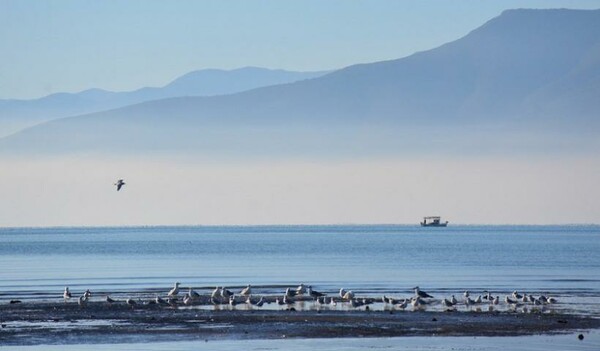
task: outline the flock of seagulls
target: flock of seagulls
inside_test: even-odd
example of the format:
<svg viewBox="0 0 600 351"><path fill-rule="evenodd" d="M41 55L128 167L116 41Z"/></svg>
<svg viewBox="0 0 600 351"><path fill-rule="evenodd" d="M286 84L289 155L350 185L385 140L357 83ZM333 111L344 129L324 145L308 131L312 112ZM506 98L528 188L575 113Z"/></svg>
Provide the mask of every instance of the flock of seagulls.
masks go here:
<svg viewBox="0 0 600 351"><path fill-rule="evenodd" d="M335 306L342 304L356 308L363 306L368 310L370 305L376 303L382 303L386 306L391 306L403 310L410 306L415 310L423 309L429 305L440 305L448 311L454 310L459 306L471 307L487 304L491 309L497 305L504 304L514 307L529 304L538 306L558 303L556 298L543 295L535 296L515 291L510 295L506 295L503 300L487 291L473 299L469 291L465 291L460 300L453 295L449 298L438 300L417 286L413 288L414 296L403 298L394 298L383 295L380 299L369 297L358 298L353 291L341 288L337 295L329 296L325 293L316 291L309 285L300 284L296 289L287 287L282 295L254 298L252 285L248 285L236 293L222 286L217 286L209 296L205 296L202 303L208 302L213 305L228 305L232 307L242 304L261 307L265 304L275 303L280 306L286 306L290 308L297 302L313 301L317 306ZM166 293L165 299L157 295L154 299L145 302L129 298L125 299L125 304L133 309L139 304L168 305L175 307L179 305L190 306L199 303L203 298L201 294L189 286L180 301L178 297L181 291L179 282L175 282L174 287ZM80 307L85 308L92 294L88 288L77 300ZM72 297L72 293L66 286L62 296L67 303ZM106 294L105 299L107 304L111 305L118 302Z"/></svg>

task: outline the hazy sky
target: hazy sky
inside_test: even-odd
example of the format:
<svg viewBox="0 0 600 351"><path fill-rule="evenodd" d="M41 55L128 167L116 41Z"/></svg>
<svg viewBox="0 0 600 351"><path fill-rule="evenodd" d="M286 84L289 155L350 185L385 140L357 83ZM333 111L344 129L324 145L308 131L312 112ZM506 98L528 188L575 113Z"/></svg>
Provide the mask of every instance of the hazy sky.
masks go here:
<svg viewBox="0 0 600 351"><path fill-rule="evenodd" d="M346 0L258 1L242 0L176 1L129 0L125 1L66 1L0 0L0 98L32 98L63 91L73 92L93 88L113 90L129 90L145 86L160 86L189 71L206 68L232 68L251 66L297 70L318 70L338 68L357 63L399 58L420 50L425 50L458 38L509 8L600 8L598 0L519 0L455 1L439 0L399 1Z"/></svg>
<svg viewBox="0 0 600 351"><path fill-rule="evenodd" d="M422 216L440 214L453 223L506 224L600 223L600 188L597 184L600 162L597 158L548 157L440 158L436 157L325 162L321 161L239 162L235 163L188 161L92 159L88 157L75 157L40 160L0 160L2 164L0 188L0 226L92 225L265 224L405 223L417 224ZM112 185L117 177L124 177L127 183L122 191L117 192Z"/></svg>

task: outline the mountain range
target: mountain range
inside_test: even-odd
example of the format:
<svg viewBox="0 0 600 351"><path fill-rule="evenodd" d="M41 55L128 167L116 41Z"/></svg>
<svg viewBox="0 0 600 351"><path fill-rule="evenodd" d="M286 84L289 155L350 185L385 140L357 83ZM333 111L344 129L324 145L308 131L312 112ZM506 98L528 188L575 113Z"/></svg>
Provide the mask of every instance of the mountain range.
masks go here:
<svg viewBox="0 0 600 351"><path fill-rule="evenodd" d="M0 140L0 152L62 153L83 152L169 152L253 154L266 155L304 153L391 153L427 150L470 152L474 149L494 151L531 149L543 152L548 147L578 149L582 142L596 143L600 125L600 10L539 10L520 9L506 11L459 39L436 48L399 59L351 66L315 78L268 86L231 94L208 97L176 97L150 101L106 111L59 119L37 125Z"/></svg>
<svg viewBox="0 0 600 351"><path fill-rule="evenodd" d="M77 93L56 93L38 99L28 100L5 99L0 101L0 136L5 136L23 128L54 119L112 109L142 102L173 97L192 96L209 96L230 94L261 87L292 82L317 77L328 73L328 71L316 72L300 72L252 67L245 67L232 70L208 69L193 71L179 77L163 87L147 87L132 91L122 92L113 92L100 89L90 89Z"/></svg>

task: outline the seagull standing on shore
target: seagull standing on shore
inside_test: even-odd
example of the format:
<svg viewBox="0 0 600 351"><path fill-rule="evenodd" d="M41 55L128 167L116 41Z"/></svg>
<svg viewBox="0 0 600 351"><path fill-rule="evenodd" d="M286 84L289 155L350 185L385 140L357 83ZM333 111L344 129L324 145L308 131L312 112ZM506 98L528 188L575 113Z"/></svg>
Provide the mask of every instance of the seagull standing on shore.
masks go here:
<svg viewBox="0 0 600 351"><path fill-rule="evenodd" d="M115 300L114 300L108 295L106 295L106 302L109 304L111 304L115 302Z"/></svg>
<svg viewBox="0 0 600 351"><path fill-rule="evenodd" d="M126 183L122 180L124 179L120 179L115 183L113 184L117 187L117 191L121 191L120 190Z"/></svg>
<svg viewBox="0 0 600 351"><path fill-rule="evenodd" d="M130 298L129 297L126 301L126 304L129 306L131 306L132 310L136 304L137 306L137 302L134 300Z"/></svg>
<svg viewBox="0 0 600 351"><path fill-rule="evenodd" d="M80 296L78 300L78 305L79 303L80 308L84 308L86 305L88 300L87 297L86 297L82 295L83 296Z"/></svg>
<svg viewBox="0 0 600 351"><path fill-rule="evenodd" d="M229 299L235 295L232 292L228 290L224 287L222 287L220 291L221 297L225 299Z"/></svg>
<svg viewBox="0 0 600 351"><path fill-rule="evenodd" d="M408 301L410 300L406 299L403 302L398 305L398 309L399 308L403 310L408 306Z"/></svg>
<svg viewBox="0 0 600 351"><path fill-rule="evenodd" d="M217 286L212 292L211 294L211 298L216 298L220 297L221 293L221 291L220 287Z"/></svg>
<svg viewBox="0 0 600 351"><path fill-rule="evenodd" d="M167 295L171 297L176 296L178 295L179 291L179 287L180 283L178 282L176 282L173 288L169 291Z"/></svg>
<svg viewBox="0 0 600 351"><path fill-rule="evenodd" d="M195 291L194 291L192 287L189 287L189 291L188 294L192 300L196 300L200 298L200 294Z"/></svg>
<svg viewBox="0 0 600 351"><path fill-rule="evenodd" d="M70 292L68 287L65 287L64 294L63 292L63 297L66 303L67 300L71 299L72 296L71 292Z"/></svg>
<svg viewBox="0 0 600 351"><path fill-rule="evenodd" d="M417 286L413 288L415 292L415 296L417 297L424 298L432 298L434 297L425 292L420 290L421 289Z"/></svg>
<svg viewBox="0 0 600 351"><path fill-rule="evenodd" d="M319 292L312 289L312 286L309 285L307 288L307 294L312 297L315 298L321 297L325 295L324 293Z"/></svg>
<svg viewBox="0 0 600 351"><path fill-rule="evenodd" d="M342 297L343 300L350 300L354 299L355 295L352 291L347 291Z"/></svg>
<svg viewBox="0 0 600 351"><path fill-rule="evenodd" d="M251 286L249 283L245 288L241 290L240 295L243 296L247 296L251 295Z"/></svg>
<svg viewBox="0 0 600 351"><path fill-rule="evenodd" d="M306 288L302 282L297 288L296 290L296 294L298 295L302 295L306 293Z"/></svg>

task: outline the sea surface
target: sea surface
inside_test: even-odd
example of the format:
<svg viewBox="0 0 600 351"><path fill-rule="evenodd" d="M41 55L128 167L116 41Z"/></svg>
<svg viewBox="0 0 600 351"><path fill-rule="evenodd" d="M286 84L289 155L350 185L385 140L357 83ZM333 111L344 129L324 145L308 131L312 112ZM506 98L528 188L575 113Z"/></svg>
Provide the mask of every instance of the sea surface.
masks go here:
<svg viewBox="0 0 600 351"><path fill-rule="evenodd" d="M412 287L417 286L438 298L454 295L460 299L465 290L469 290L473 298L487 290L502 298L514 291L536 295L545 294L557 298L559 303L551 308L600 318L600 226L589 225L547 226L453 226L445 228L425 228L401 225L332 225L328 226L214 226L81 228L0 228L0 304L12 299L61 301L63 288L68 285L76 296L86 289L118 298L136 294L150 297L167 292L176 280L185 287L192 286L201 293L207 293L218 285L235 290L251 283L261 294L282 294L286 286L296 286L301 283L312 285L315 290L334 294L341 288L350 289L360 296L382 296L407 297L412 295Z"/></svg>

